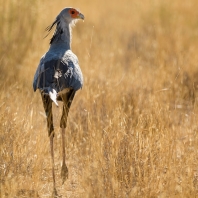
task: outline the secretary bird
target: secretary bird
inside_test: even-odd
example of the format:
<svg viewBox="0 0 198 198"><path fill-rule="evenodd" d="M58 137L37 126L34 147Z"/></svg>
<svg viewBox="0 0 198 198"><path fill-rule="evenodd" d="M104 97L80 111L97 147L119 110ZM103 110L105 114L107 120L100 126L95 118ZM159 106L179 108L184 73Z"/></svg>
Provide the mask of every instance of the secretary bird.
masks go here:
<svg viewBox="0 0 198 198"><path fill-rule="evenodd" d="M66 165L65 158L65 130L67 122L67 118L72 101L77 90L83 87L83 76L80 68L78 63L78 59L76 55L71 51L71 38L72 36L71 29L78 19L84 19L84 15L76 9L72 8L64 8L56 18L52 24L46 28L46 31L50 32L55 25L56 27L55 31L50 41L50 47L47 53L44 54L41 59L35 74L33 82L33 88L35 92L38 88L40 91L44 108L46 114L47 122L48 133L50 140L50 144L52 164L53 190L54 197L57 193L55 183L54 160L53 141L54 135L54 131L52 109L52 103L53 101L57 107L58 105L58 101L63 101L63 107L62 116L60 121L60 125L62 133L62 152L63 158L61 172L62 184L68 177L68 169Z"/></svg>

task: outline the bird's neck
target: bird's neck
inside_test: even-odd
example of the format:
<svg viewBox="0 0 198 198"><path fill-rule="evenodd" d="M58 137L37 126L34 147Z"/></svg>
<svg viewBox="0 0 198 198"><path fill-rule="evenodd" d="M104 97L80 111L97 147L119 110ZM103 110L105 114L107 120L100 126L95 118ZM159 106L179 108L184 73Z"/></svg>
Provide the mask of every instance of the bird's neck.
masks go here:
<svg viewBox="0 0 198 198"><path fill-rule="evenodd" d="M71 30L72 32L70 25L68 24L58 24L56 28L55 32L52 38L50 43L51 45L50 47L62 46L63 48L67 50L71 49Z"/></svg>

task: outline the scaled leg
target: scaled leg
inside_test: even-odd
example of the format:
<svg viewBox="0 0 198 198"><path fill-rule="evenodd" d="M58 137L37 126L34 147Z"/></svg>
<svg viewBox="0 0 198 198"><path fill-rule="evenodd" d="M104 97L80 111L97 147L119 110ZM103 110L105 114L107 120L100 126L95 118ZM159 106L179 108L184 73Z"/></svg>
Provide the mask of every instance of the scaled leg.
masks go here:
<svg viewBox="0 0 198 198"><path fill-rule="evenodd" d="M50 142L51 159L52 161L52 169L53 185L53 197L56 197L57 195L57 193L55 183L55 178L54 161L54 151L53 147L54 131L53 123L52 106L52 102L49 96L42 93L41 93L43 104L47 120L48 136L49 134Z"/></svg>
<svg viewBox="0 0 198 198"><path fill-rule="evenodd" d="M60 125L62 132L62 147L63 157L61 173L62 183L66 182L65 181L68 177L68 169L66 165L66 164L65 160L66 161L65 144L65 129L67 125L67 119L70 107L74 97L75 93L75 91L71 90L71 91L62 96L63 106L63 111L61 119Z"/></svg>

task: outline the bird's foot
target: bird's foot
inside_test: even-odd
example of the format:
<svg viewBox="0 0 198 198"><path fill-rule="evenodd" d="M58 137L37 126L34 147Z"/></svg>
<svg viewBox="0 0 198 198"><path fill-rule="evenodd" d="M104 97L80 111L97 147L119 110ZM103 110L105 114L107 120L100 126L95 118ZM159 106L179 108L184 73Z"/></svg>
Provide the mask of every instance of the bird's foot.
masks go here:
<svg viewBox="0 0 198 198"><path fill-rule="evenodd" d="M52 198L59 198L62 197L58 195L56 188L55 187L52 193Z"/></svg>
<svg viewBox="0 0 198 198"><path fill-rule="evenodd" d="M66 180L67 178L68 180L68 169L65 163L63 163L62 166L61 173L62 183L63 185Z"/></svg>

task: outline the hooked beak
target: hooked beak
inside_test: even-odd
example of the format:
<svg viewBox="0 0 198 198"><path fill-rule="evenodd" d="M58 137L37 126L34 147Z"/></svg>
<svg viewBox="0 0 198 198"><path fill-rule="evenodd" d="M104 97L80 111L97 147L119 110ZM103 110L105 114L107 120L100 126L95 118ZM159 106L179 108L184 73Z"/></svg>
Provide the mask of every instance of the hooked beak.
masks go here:
<svg viewBox="0 0 198 198"><path fill-rule="evenodd" d="M78 18L84 20L84 15L80 13L78 14Z"/></svg>

